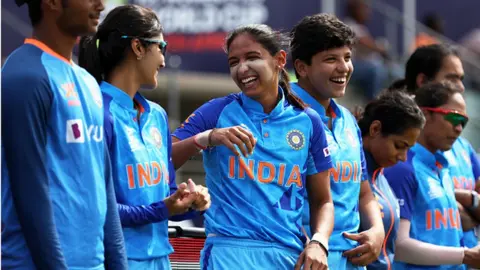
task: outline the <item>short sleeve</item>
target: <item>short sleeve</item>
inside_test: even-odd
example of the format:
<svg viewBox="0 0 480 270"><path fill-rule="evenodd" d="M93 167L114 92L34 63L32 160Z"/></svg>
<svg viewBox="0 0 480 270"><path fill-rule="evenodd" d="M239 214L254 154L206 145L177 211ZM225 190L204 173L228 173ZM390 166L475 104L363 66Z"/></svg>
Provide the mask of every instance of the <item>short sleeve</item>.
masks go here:
<svg viewBox="0 0 480 270"><path fill-rule="evenodd" d="M363 149L363 144L362 135L360 130L358 126L358 124L356 124L356 127L359 140L360 150L361 168L362 172L361 181L367 181L369 177L368 174L367 163L365 157L365 155Z"/></svg>
<svg viewBox="0 0 480 270"><path fill-rule="evenodd" d="M309 117L312 123L312 135L310 141L310 146L308 158L307 163L307 174L310 175L316 174L330 169L332 165L330 154L326 137L322 122L320 116L316 112L311 109L307 108L305 112Z"/></svg>
<svg viewBox="0 0 480 270"><path fill-rule="evenodd" d="M219 117L225 106L235 100L231 95L228 96L211 100L203 105L192 113L181 125L180 127L176 129L172 135L178 139L183 140L193 136L204 131L215 128Z"/></svg>
<svg viewBox="0 0 480 270"><path fill-rule="evenodd" d="M402 162L394 166L384 170L384 174L389 184L396 196L398 200L400 208L400 218L409 220L411 219L413 210L414 210L415 200L418 188L418 183L416 179L412 165L408 163Z"/></svg>
<svg viewBox="0 0 480 270"><path fill-rule="evenodd" d="M475 179L475 183L480 177L480 163L478 155L476 153L470 143L469 145L469 152L472 168L473 174Z"/></svg>

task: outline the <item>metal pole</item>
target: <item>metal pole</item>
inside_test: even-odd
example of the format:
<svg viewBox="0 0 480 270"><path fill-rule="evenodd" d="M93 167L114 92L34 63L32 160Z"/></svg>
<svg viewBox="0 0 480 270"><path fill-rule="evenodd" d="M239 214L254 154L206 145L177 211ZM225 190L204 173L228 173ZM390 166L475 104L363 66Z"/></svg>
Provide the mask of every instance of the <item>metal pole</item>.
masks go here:
<svg viewBox="0 0 480 270"><path fill-rule="evenodd" d="M410 54L410 49L415 39L416 31L416 0L403 0L403 19L404 23L403 30L403 56L406 57Z"/></svg>
<svg viewBox="0 0 480 270"><path fill-rule="evenodd" d="M335 0L320 0L321 10L321 12L326 13L336 14L335 13Z"/></svg>

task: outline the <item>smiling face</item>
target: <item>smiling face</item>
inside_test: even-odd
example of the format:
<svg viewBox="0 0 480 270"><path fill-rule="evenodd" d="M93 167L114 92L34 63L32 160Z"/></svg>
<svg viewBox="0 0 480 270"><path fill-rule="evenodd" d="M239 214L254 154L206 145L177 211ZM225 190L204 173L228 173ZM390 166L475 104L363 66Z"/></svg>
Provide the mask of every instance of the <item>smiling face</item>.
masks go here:
<svg viewBox="0 0 480 270"><path fill-rule="evenodd" d="M228 62L230 69L230 74L235 83L246 96L256 99L261 99L266 95L277 95L278 76L279 72L286 62L286 53L282 51L273 56L259 43L249 34L244 33L235 37L228 48Z"/></svg>
<svg viewBox="0 0 480 270"><path fill-rule="evenodd" d="M147 41L145 51L140 61L138 61L138 68L141 85L147 87L152 88L156 88L158 83L157 80L158 73L161 69L165 67L165 57L162 53L161 49L160 44L164 39L162 34L149 40L157 41L155 43ZM140 45L140 41L136 40L132 42L138 42Z"/></svg>
<svg viewBox="0 0 480 270"><path fill-rule="evenodd" d="M347 46L343 46L343 47L331 49L317 53L312 57L310 66L301 60L296 60L295 64L296 70L300 77L310 85L314 94L322 99L326 99L344 97L346 88L354 69L351 60L351 49Z"/></svg>
<svg viewBox="0 0 480 270"><path fill-rule="evenodd" d="M65 0L60 3L62 3L61 13L57 19L57 26L64 32L73 36L80 36L96 32L99 22L100 14L104 9L104 0Z"/></svg>

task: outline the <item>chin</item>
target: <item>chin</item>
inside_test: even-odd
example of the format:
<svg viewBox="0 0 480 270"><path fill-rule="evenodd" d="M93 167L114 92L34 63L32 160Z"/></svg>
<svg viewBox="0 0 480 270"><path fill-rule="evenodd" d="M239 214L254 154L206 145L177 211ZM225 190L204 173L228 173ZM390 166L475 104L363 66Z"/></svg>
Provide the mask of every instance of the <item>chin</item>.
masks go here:
<svg viewBox="0 0 480 270"><path fill-rule="evenodd" d="M446 144L442 146L438 149L443 152L453 149L452 148L453 144Z"/></svg>

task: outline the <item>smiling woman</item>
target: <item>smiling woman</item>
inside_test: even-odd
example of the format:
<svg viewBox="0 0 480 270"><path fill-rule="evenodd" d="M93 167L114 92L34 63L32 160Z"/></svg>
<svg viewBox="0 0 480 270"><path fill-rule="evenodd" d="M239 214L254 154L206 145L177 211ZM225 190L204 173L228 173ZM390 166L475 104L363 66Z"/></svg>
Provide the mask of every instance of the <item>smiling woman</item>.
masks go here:
<svg viewBox="0 0 480 270"><path fill-rule="evenodd" d="M287 73L284 68L286 61L286 53L283 49L289 42L281 34L264 25L248 25L237 28L227 36L226 47L231 77L242 92L210 101L195 111L173 134L173 160L176 166L180 166L192 155L203 149L207 185L212 195L212 208L204 216L208 236L201 257L202 269L292 269L299 269L303 265L305 269L327 269L328 240L333 226L333 206L331 201L328 171L331 166L327 143L319 115L304 105L290 90ZM307 246L301 228L302 212L308 203L311 214L311 230L317 234ZM305 193L309 194L309 201L302 200Z"/></svg>
<svg viewBox="0 0 480 270"><path fill-rule="evenodd" d="M156 88L158 71L165 66L166 41L163 40L163 28L158 18L152 10L135 5L124 5L113 9L100 25L97 34L91 37L86 37L81 40L80 65L85 67L99 82L103 94L104 122L104 131L110 155L112 160L115 191L126 244L129 269L170 269L169 255L173 250L168 239L168 219L177 221L191 218L200 213L189 209L204 210L209 207L209 196L207 190L189 180L188 184L182 183L177 187L175 179L175 171L171 162L171 142L167 116L165 110L158 105L147 100L137 92L141 86Z"/></svg>

